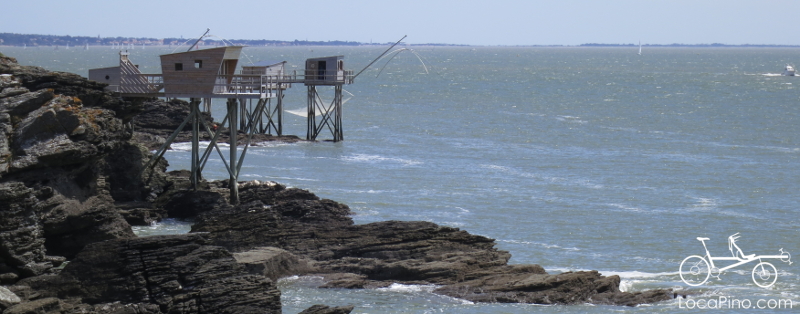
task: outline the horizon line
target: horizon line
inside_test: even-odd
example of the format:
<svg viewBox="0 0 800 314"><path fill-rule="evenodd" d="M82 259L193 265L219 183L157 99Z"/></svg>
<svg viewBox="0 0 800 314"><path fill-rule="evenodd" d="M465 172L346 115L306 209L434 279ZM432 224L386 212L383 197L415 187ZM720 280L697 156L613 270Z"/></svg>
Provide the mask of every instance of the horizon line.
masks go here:
<svg viewBox="0 0 800 314"><path fill-rule="evenodd" d="M701 43L691 44L681 43L659 44L642 44L638 43L593 43L571 44L466 44L440 43L401 43L410 46L450 46L473 47L625 47L629 46L658 47L773 47L777 48L782 47L800 47L800 44L796 45L786 44L736 44L714 43ZM268 42L275 44L296 44L310 46L317 44L333 43L325 46L381 46L387 44L392 44L392 42L383 43L350 41L344 40L306 40L246 39L205 39L202 41L227 43L255 41ZM188 40L197 38L169 37L135 37L113 36L114 37L86 36L56 35L42 34L29 34L1 32L0 37L4 37L8 35L31 37L41 36L39 37L73 38L77 40L85 40L92 39L96 40L111 39L146 40L160 40L173 39ZM0 46L7 46L12 47L18 45L7 44L0 40ZM52 44L40 46L54 46ZM83 42L82 44L90 44L87 42ZM341 43L340 45L334 43Z"/></svg>

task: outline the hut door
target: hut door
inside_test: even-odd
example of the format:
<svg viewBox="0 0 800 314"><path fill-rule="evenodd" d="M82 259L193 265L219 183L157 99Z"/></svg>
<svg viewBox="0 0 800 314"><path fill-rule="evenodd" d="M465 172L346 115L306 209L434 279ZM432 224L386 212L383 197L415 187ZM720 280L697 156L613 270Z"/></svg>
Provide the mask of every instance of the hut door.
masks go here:
<svg viewBox="0 0 800 314"><path fill-rule="evenodd" d="M318 80L325 80L326 68L326 61L318 61Z"/></svg>

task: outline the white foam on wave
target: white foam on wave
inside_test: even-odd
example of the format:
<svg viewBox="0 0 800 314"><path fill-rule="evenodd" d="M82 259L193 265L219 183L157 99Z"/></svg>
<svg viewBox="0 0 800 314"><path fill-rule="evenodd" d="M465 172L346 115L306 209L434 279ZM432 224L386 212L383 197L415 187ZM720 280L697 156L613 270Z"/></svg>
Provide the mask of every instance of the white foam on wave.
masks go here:
<svg viewBox="0 0 800 314"><path fill-rule="evenodd" d="M662 272L654 273L638 271L621 271L601 270L597 271L603 276L611 276L616 275L623 279L647 279L665 277L677 276L679 272ZM567 272L588 271L592 271L588 269L562 268L555 267L557 268L546 268L546 271L551 272Z"/></svg>
<svg viewBox="0 0 800 314"><path fill-rule="evenodd" d="M558 245L539 242L528 241L512 240L505 240L499 239L498 242L502 242L516 244L522 244L533 245L542 247L546 249L559 249L569 251L580 251L580 249L579 248L571 247L566 248Z"/></svg>
<svg viewBox="0 0 800 314"><path fill-rule="evenodd" d="M641 132L639 130L634 128L618 127L600 127L606 129L613 131L621 131L633 133L637 133Z"/></svg>
<svg viewBox="0 0 800 314"><path fill-rule="evenodd" d="M559 116L556 116L556 119L563 122L573 123L580 124L585 124L589 122L584 120L583 121L580 117L572 116L563 115Z"/></svg>
<svg viewBox="0 0 800 314"><path fill-rule="evenodd" d="M712 210L717 208L717 203L716 199L711 198L693 197L698 202L690 206L692 209L703 210Z"/></svg>
<svg viewBox="0 0 800 314"><path fill-rule="evenodd" d="M399 292L406 293L410 293L423 292L430 293L438 287L435 285L409 285L396 283L392 283L389 287L379 288L376 290L383 291Z"/></svg>
<svg viewBox="0 0 800 314"><path fill-rule="evenodd" d="M616 275L623 279L631 279L654 278L672 276L678 275L678 272L667 272L653 273L637 271L598 271L604 276L609 276Z"/></svg>
<svg viewBox="0 0 800 314"><path fill-rule="evenodd" d="M597 270L603 276L610 276L617 275L621 278L619 286L620 291L626 292L634 290L634 286L638 284L643 284L658 282L673 281L673 277L678 276L678 272L667 272L653 273L637 271L605 271ZM547 272L552 274L557 273L584 271L592 271L588 269L558 268L545 268Z"/></svg>
<svg viewBox="0 0 800 314"><path fill-rule="evenodd" d="M193 222L186 220L181 220L173 218L166 218L158 222L154 221L149 226L132 226L131 228L135 235L141 237L157 235L163 235L184 234L190 232Z"/></svg>
<svg viewBox="0 0 800 314"><path fill-rule="evenodd" d="M175 151L188 152L192 150L192 142L180 142L178 143L171 143L170 146L171 150ZM199 144L200 149L203 150L207 148L211 141L200 141ZM226 149L230 147L230 145L226 143L216 143L222 149Z"/></svg>
<svg viewBox="0 0 800 314"><path fill-rule="evenodd" d="M641 209L637 207L633 207L622 204L614 203L610 203L606 205L626 211L642 211Z"/></svg>
<svg viewBox="0 0 800 314"><path fill-rule="evenodd" d="M691 143L689 144L728 148L737 149L752 149L765 150L777 152L788 153L800 153L800 148L796 147L783 147L779 146L757 145L748 145L732 144L716 142L706 141L703 142L699 141L681 141L679 142ZM727 158L731 158L729 155Z"/></svg>
<svg viewBox="0 0 800 314"><path fill-rule="evenodd" d="M354 154L354 155L343 157L342 160L350 162L364 162L368 163L387 162L391 162L403 164L405 166L410 166L422 164L422 162L415 160L404 159L400 158L384 157L379 155L359 154Z"/></svg>
<svg viewBox="0 0 800 314"><path fill-rule="evenodd" d="M240 174L240 178L266 179L273 181L303 181L316 182L321 181L318 179L305 178L295 177L289 177L273 176L269 176L257 174Z"/></svg>
<svg viewBox="0 0 800 314"><path fill-rule="evenodd" d="M533 173L521 171L506 166L494 165L488 164L490 165L480 165L480 167L487 169L495 170L523 178L529 178L544 181L545 183L566 186L579 186L591 189L602 189L606 187L601 184L594 183L587 179L568 179L559 177L545 176Z"/></svg>

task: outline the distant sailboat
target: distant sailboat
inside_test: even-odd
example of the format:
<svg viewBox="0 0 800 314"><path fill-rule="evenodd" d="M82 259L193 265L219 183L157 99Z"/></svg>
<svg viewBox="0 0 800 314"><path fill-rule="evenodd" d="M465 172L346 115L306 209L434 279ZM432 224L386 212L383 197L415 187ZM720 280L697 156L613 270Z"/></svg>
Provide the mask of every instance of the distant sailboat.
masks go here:
<svg viewBox="0 0 800 314"><path fill-rule="evenodd" d="M640 41L639 43L639 48L638 55L640 55L641 57L642 53L642 46Z"/></svg>

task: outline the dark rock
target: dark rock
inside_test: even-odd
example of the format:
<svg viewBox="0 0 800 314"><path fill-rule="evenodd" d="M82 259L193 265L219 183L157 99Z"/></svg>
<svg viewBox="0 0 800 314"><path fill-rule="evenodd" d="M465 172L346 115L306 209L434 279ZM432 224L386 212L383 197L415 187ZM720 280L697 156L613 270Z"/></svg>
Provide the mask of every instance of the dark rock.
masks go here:
<svg viewBox="0 0 800 314"><path fill-rule="evenodd" d="M0 274L0 284L5 285L10 285L16 283L19 277L16 273L2 273L4 274Z"/></svg>
<svg viewBox="0 0 800 314"><path fill-rule="evenodd" d="M229 210L213 211L201 216L193 227L192 232L209 232L209 236L215 244L224 246L235 252L243 251L265 245L279 247L298 255L318 261L316 265L323 272L347 272L367 275L370 280L425 281L442 284L460 281L470 272L489 267L504 265L511 255L506 252L495 250L493 240L484 237L471 235L455 228L441 227L432 223L388 221L362 225L353 225L347 206L328 200L283 200L272 206L266 206L255 201Z"/></svg>
<svg viewBox="0 0 800 314"><path fill-rule="evenodd" d="M13 116L23 116L43 106L47 102L54 98L55 96L52 90L48 89L40 90L34 92L28 92L16 95L13 97L4 98L0 99L0 112L8 113Z"/></svg>
<svg viewBox="0 0 800 314"><path fill-rule="evenodd" d="M0 183L0 212L4 213L0 217L0 263L4 263L20 272L35 274L37 269L36 264L44 261L45 253L43 231L36 210L37 201L33 190L18 181L8 183Z"/></svg>
<svg viewBox="0 0 800 314"><path fill-rule="evenodd" d="M537 271L533 273L515 272L482 276L478 278L445 286L434 290L434 293L441 294L476 302L524 303L547 304L582 304L586 303L633 306L645 303L652 303L671 299L671 290L656 290L633 293L621 292L618 288L620 280L618 276L603 277L596 271L589 271L569 272L551 275Z"/></svg>
<svg viewBox="0 0 800 314"><path fill-rule="evenodd" d="M45 261L49 262L55 267L59 267L63 265L67 260L66 257L62 256L45 256Z"/></svg>
<svg viewBox="0 0 800 314"><path fill-rule="evenodd" d="M32 300L37 299L42 297L42 293L33 289L27 285L23 285L15 284L17 285L7 286L8 290L18 296L22 302L26 302ZM51 276L53 275L48 275ZM32 277L35 278L37 277Z"/></svg>
<svg viewBox="0 0 800 314"><path fill-rule="evenodd" d="M249 251L232 254L238 263L242 264L248 273L266 276L275 282L280 278L292 275L301 275L315 271L309 264L308 261L301 259L294 255L282 249L270 247L260 247Z"/></svg>
<svg viewBox="0 0 800 314"><path fill-rule="evenodd" d="M163 210L151 208L142 208L139 207L135 208L120 208L119 212L128 224L133 225L140 226L144 226L151 225L155 222L159 221L164 218L166 218L166 215ZM121 204L117 204L118 206Z"/></svg>
<svg viewBox="0 0 800 314"><path fill-rule="evenodd" d="M27 88L23 87L8 87L6 88L0 88L0 98L3 98L15 96L27 93L30 91Z"/></svg>
<svg viewBox="0 0 800 314"><path fill-rule="evenodd" d="M14 293L8 289L4 287L0 286L0 314L6 309L17 304L21 303L22 300Z"/></svg>
<svg viewBox="0 0 800 314"><path fill-rule="evenodd" d="M351 273L332 273L323 275L325 283L318 288L337 288L354 289L377 288L388 286L392 283L387 284L382 282L369 280L366 275L363 275Z"/></svg>
<svg viewBox="0 0 800 314"><path fill-rule="evenodd" d="M129 225L115 208L104 198L93 197L82 203L74 200L63 200L48 213L43 222L47 249L49 253L73 258L87 244L111 239L134 238L135 235Z"/></svg>
<svg viewBox="0 0 800 314"><path fill-rule="evenodd" d="M334 307L332 308L328 306L324 305L314 305L298 314L346 314L351 313L354 308L354 305Z"/></svg>
<svg viewBox="0 0 800 314"><path fill-rule="evenodd" d="M199 191L186 190L175 193L163 207L167 212L168 216L172 218L185 218L194 217L202 213L216 209L229 207L227 199L222 193L198 190Z"/></svg>
<svg viewBox="0 0 800 314"><path fill-rule="evenodd" d="M119 146L129 135L124 132L121 121L115 118L110 111L83 107L72 97L58 96L51 99L42 106L26 115L19 117L20 121L13 132L13 141L9 172L17 172L33 168L54 167L77 164L83 164L102 157Z"/></svg>
<svg viewBox="0 0 800 314"><path fill-rule="evenodd" d="M670 289L657 289L653 290L650 290L638 292L608 292L600 293L592 297L592 303L597 304L616 305L635 306L643 304L650 304L669 300L673 298L673 291Z"/></svg>
<svg viewBox="0 0 800 314"><path fill-rule="evenodd" d="M164 101L155 99L143 102L143 111L137 115L133 121L134 127L141 132L143 130L148 130L148 133L156 133L163 136L167 136L177 129L180 125L188 116L190 112L190 108L189 103L183 100L175 99ZM202 113L204 119L209 126L213 123L213 119L209 113ZM191 127L188 123L183 130L187 131L191 131Z"/></svg>
<svg viewBox="0 0 800 314"><path fill-rule="evenodd" d="M609 292L620 292L614 287L610 287L602 281L603 277L596 271L588 272L569 272L556 275L542 274L519 273L491 275L453 284L437 289L433 292L476 302L526 303L547 304L580 304L589 302L593 296L610 288L614 290Z"/></svg>
<svg viewBox="0 0 800 314"><path fill-rule="evenodd" d="M144 303L128 304L124 304L117 302L113 303L109 303L93 305L81 304L76 305L71 309L64 312L66 314L162 314L159 307L157 305Z"/></svg>
<svg viewBox="0 0 800 314"><path fill-rule="evenodd" d="M152 168L145 172L144 167L153 156L143 145L129 141L121 143L117 149L109 153L105 159L106 168L104 172L109 174L108 182L111 195L116 202L153 202L170 184L165 171L168 165L165 159L161 158Z"/></svg>
<svg viewBox="0 0 800 314"><path fill-rule="evenodd" d="M81 297L88 304L105 303L119 301L125 303L155 303L166 313L280 313L280 294L273 282L263 276L249 275L229 252L220 247L208 246L203 236L190 234L177 236L158 236L143 238L114 240L90 244L71 262L65 267L58 280L64 280L57 286L60 295Z"/></svg>
<svg viewBox="0 0 800 314"><path fill-rule="evenodd" d="M61 302L58 298L45 298L18 304L10 307L3 312L3 314L62 314L62 309Z"/></svg>

